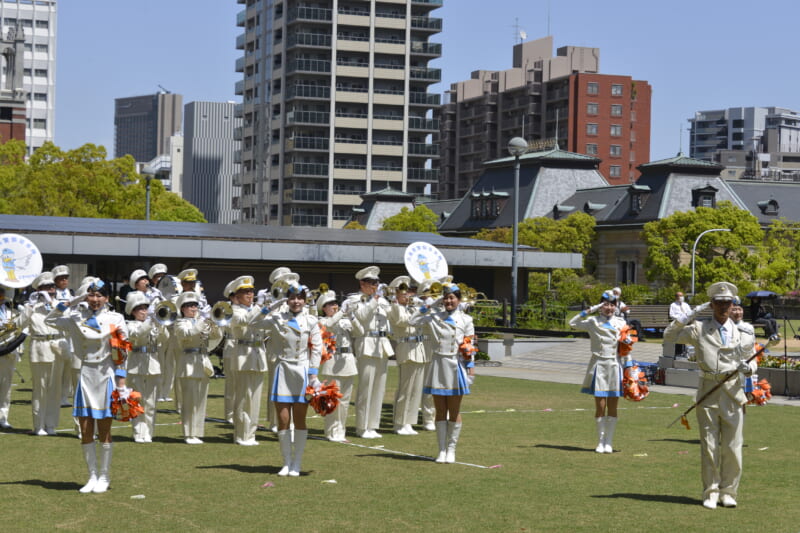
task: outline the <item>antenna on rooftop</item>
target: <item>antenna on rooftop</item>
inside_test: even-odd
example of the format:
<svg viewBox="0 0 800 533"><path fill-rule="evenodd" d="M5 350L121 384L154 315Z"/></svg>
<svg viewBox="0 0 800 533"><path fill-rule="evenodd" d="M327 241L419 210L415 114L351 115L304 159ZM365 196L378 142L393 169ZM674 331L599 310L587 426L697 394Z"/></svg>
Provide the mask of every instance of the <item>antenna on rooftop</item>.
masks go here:
<svg viewBox="0 0 800 533"><path fill-rule="evenodd" d="M515 44L520 44L527 39L527 32L519 26L519 19L515 17L515 23L513 27L514 29L514 36Z"/></svg>
<svg viewBox="0 0 800 533"><path fill-rule="evenodd" d="M551 20L550 13L551 15L550 4L550 0L548 0L547 5L547 31L546 36L550 36L551 27L550 24Z"/></svg>
<svg viewBox="0 0 800 533"><path fill-rule="evenodd" d="M171 91L162 86L163 85L158 84L157 85L162 92L166 94L171 94Z"/></svg>

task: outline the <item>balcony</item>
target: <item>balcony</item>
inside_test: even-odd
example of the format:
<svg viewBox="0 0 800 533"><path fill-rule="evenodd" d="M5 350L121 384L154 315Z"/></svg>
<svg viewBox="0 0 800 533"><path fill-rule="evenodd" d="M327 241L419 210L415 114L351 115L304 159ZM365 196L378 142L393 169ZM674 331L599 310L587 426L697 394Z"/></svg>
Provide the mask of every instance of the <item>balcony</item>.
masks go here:
<svg viewBox="0 0 800 533"><path fill-rule="evenodd" d="M291 222L293 226L300 226L323 227L327 226L327 215L316 215L296 214L291 215Z"/></svg>
<svg viewBox="0 0 800 533"><path fill-rule="evenodd" d="M413 54L440 56L442 49L442 45L439 43L432 43L421 41L415 41L411 43L410 52Z"/></svg>
<svg viewBox="0 0 800 533"><path fill-rule="evenodd" d="M441 81L441 69L436 68L418 67L410 67L410 78L413 80L423 80L428 81L437 82Z"/></svg>
<svg viewBox="0 0 800 533"><path fill-rule="evenodd" d="M429 5L434 8L443 6L443 0L411 0L412 5L416 4L420 4Z"/></svg>
<svg viewBox="0 0 800 533"><path fill-rule="evenodd" d="M414 105L436 106L440 105L441 99L440 94L431 94L423 92L413 91L409 93L409 104Z"/></svg>
<svg viewBox="0 0 800 533"><path fill-rule="evenodd" d="M243 10L237 13L236 18L236 23L237 27L243 27L245 26L246 16L246 9Z"/></svg>
<svg viewBox="0 0 800 533"><path fill-rule="evenodd" d="M330 112L310 111L290 111L286 113L287 124L329 124L330 120Z"/></svg>
<svg viewBox="0 0 800 533"><path fill-rule="evenodd" d="M291 190L291 199L295 201L308 202L322 202L327 203L328 197L328 193L327 189L297 188Z"/></svg>
<svg viewBox="0 0 800 533"><path fill-rule="evenodd" d="M330 146L329 139L325 137L295 137L295 138L287 140L287 150L294 150L301 151L299 150L320 151L328 151Z"/></svg>
<svg viewBox="0 0 800 533"><path fill-rule="evenodd" d="M240 34L236 36L235 46L237 50L244 50L245 46L245 34Z"/></svg>
<svg viewBox="0 0 800 533"><path fill-rule="evenodd" d="M328 60L304 59L296 59L289 62L286 72L290 73L303 71L301 72L331 73L331 62Z"/></svg>
<svg viewBox="0 0 800 533"><path fill-rule="evenodd" d="M431 30L436 32L441 31L442 27L442 18L424 17L412 17L411 22L411 29Z"/></svg>
<svg viewBox="0 0 800 533"><path fill-rule="evenodd" d="M291 163L286 165L286 176L328 176L328 163Z"/></svg>
<svg viewBox="0 0 800 533"><path fill-rule="evenodd" d="M332 41L331 36L328 34L298 32L289 34L287 41L287 48L298 47L296 46L330 48Z"/></svg>
<svg viewBox="0 0 800 533"><path fill-rule="evenodd" d="M435 131L439 130L439 119L430 119L415 117L409 117L409 129Z"/></svg>
<svg viewBox="0 0 800 533"><path fill-rule="evenodd" d="M289 10L287 20L290 23L297 20L314 21L332 21L332 10L322 8L304 7L300 6Z"/></svg>
<svg viewBox="0 0 800 533"><path fill-rule="evenodd" d="M245 61L245 57L240 57L236 59L235 64L235 72L242 73L244 72Z"/></svg>
<svg viewBox="0 0 800 533"><path fill-rule="evenodd" d="M438 181L439 177L439 169L412 168L408 168L407 175L409 180L420 181L426 181L430 182L434 181Z"/></svg>
<svg viewBox="0 0 800 533"><path fill-rule="evenodd" d="M416 143L412 142L408 144L408 152L410 155L439 156L439 146L436 144L420 143Z"/></svg>
<svg viewBox="0 0 800 533"><path fill-rule="evenodd" d="M289 87L287 94L287 99L296 98L309 98L330 99L330 95L331 91L329 86L309 85L298 83Z"/></svg>

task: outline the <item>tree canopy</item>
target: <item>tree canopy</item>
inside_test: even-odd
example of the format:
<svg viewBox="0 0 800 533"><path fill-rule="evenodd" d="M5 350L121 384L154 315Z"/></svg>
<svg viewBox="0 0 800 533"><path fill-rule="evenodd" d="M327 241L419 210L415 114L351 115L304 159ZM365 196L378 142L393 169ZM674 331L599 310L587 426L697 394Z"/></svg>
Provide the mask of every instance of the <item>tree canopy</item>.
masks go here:
<svg viewBox="0 0 800 533"><path fill-rule="evenodd" d="M642 237L648 248L648 254L644 264L648 280L676 289L691 290L691 258L693 245L700 234L706 230L719 228L731 230L707 233L698 241L695 256L695 293L702 293L708 285L717 281L726 281L736 284L741 291L748 292L754 287L760 260L758 250L764 241L764 233L756 217L746 210L739 209L729 202L719 202L716 208L698 207L694 211L678 212L662 219L645 224Z"/></svg>
<svg viewBox="0 0 800 533"><path fill-rule="evenodd" d="M145 219L146 180L136 172L134 159L130 156L108 160L105 147L88 144L73 150L63 151L52 143L46 143L25 160L25 143L13 140L0 145L0 213L27 215L127 219ZM203 215L196 207L165 189L159 180L151 180L151 220L205 222Z"/></svg>
<svg viewBox="0 0 800 533"><path fill-rule="evenodd" d="M563 219L556 220L545 217L540 217L525 219L518 225L518 238L520 244L539 248L548 252L581 253L585 258L591 249L595 234L595 218L583 212L576 212ZM511 227L500 227L502 228L480 230L473 238L498 242L511 243L513 236Z"/></svg>
<svg viewBox="0 0 800 533"><path fill-rule="evenodd" d="M424 205L419 205L412 210L404 206L399 213L393 216L386 218L383 222L381 230L388 231L405 231L420 232L437 233L437 227L438 217L432 210Z"/></svg>

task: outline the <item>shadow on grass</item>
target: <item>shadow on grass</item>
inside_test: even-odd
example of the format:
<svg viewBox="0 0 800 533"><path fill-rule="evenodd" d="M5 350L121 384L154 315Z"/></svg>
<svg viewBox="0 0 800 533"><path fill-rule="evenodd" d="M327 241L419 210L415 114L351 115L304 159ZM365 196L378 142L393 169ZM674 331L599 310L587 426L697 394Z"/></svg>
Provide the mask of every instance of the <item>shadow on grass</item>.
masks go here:
<svg viewBox="0 0 800 533"><path fill-rule="evenodd" d="M71 491L78 491L83 485L73 482L51 481L36 479L31 479L27 480L12 481L4 482L0 482L0 485L20 485L39 486L48 490Z"/></svg>
<svg viewBox="0 0 800 533"><path fill-rule="evenodd" d="M659 494L622 493L614 493L612 494L593 495L592 498L604 498L629 499L643 501L658 502L687 505L700 505L703 501L696 499L683 496L679 496Z"/></svg>
<svg viewBox="0 0 800 533"><path fill-rule="evenodd" d="M281 470L281 466L259 465L227 464L198 466L197 469L222 470L230 470L243 473L254 474L276 474Z"/></svg>
<svg viewBox="0 0 800 533"><path fill-rule="evenodd" d="M541 444L537 444L532 446L518 446L521 448L529 448L527 447L540 448L555 449L563 451L584 452L595 452L595 448L583 448L574 446L564 445L555 445Z"/></svg>
<svg viewBox="0 0 800 533"><path fill-rule="evenodd" d="M701 440L697 439L685 439L667 438L662 439L650 439L649 442L676 442L686 444L699 445Z"/></svg>
<svg viewBox="0 0 800 533"><path fill-rule="evenodd" d="M377 453L373 454L358 454L354 457L377 458L385 458L397 460L408 461L426 461L431 462L433 459L429 457L414 456L406 455L401 455L385 453Z"/></svg>

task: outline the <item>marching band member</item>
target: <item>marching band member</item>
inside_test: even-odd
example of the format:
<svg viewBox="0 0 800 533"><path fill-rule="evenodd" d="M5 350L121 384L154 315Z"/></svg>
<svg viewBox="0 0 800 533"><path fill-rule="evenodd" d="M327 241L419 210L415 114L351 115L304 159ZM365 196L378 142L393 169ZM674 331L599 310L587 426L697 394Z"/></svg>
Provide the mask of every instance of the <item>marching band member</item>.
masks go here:
<svg viewBox="0 0 800 533"><path fill-rule="evenodd" d="M398 387L395 395L394 416L394 431L399 435L414 435L418 433L411 426L416 424L419 416L426 365L429 361L424 344L425 337L417 326L412 326L409 321L414 309L411 305L409 286L411 281L409 276L399 276L388 285L395 290L396 301L392 303L388 316L396 346L395 352L399 375Z"/></svg>
<svg viewBox="0 0 800 533"><path fill-rule="evenodd" d="M269 277L270 286L270 290L266 290L266 295L262 295L265 303L258 303L259 307L263 307L284 300L283 289L290 281L299 281L299 276L286 267L278 267L272 271ZM268 367L266 381L268 385L272 383L278 363L278 356L276 350L272 349L270 336L266 334L266 341L267 365ZM273 433L277 433L278 429L278 418L274 403L270 401L267 404L267 420L266 425ZM286 311L286 306L283 302L281 311Z"/></svg>
<svg viewBox="0 0 800 533"><path fill-rule="evenodd" d="M205 295L199 285L197 269L191 269L186 269L180 272L177 277L180 281L182 289L182 292L195 292L198 298L198 303L200 310L208 310L208 303Z"/></svg>
<svg viewBox="0 0 800 533"><path fill-rule="evenodd" d="M376 266L368 266L357 272L355 276L359 282L360 292L347 300L345 304L353 316L353 331L354 351L357 357L359 381L356 397L356 433L362 438L382 438L377 431L380 424L381 411L388 369L388 358L395 353L388 338L389 331L388 312L390 307L388 302L378 291L380 269Z"/></svg>
<svg viewBox="0 0 800 533"><path fill-rule="evenodd" d="M317 304L320 324L325 327L329 335L334 335L335 349L331 357L321 365L320 371L323 381L332 378L337 382L342 397L336 410L325 416L325 434L329 441L336 442L346 442L346 423L349 404L352 394L357 368L355 357L352 351L352 323L340 309L334 291L328 291L320 295Z"/></svg>
<svg viewBox="0 0 800 533"><path fill-rule="evenodd" d="M253 305L255 293L253 276L241 276L230 282L225 289L225 295L231 295L233 315L228 327L232 343L231 370L234 370L235 379L233 420L234 426L234 440L236 444L247 446L257 445L256 435L261 405L262 388L267 370L267 358L262 331L252 324L262 316L261 308ZM227 366L226 368L226 386L227 384Z"/></svg>
<svg viewBox="0 0 800 533"><path fill-rule="evenodd" d="M155 320L150 316L147 296L137 291L129 294L127 299L125 311L127 315L134 316L134 320L126 322L132 347L127 362L127 375L131 387L141 394L144 413L137 417L132 419L132 425L134 441L138 443L150 443L154 434L156 409L156 395L161 376L161 367L158 359L157 348L158 342L163 330Z"/></svg>
<svg viewBox="0 0 800 533"><path fill-rule="evenodd" d="M71 342L67 338L68 344L68 358L66 353L62 369L61 399L60 406L70 406L69 398L72 396L77 380L80 367L80 358L74 352ZM58 302L69 302L74 296L73 291L68 287L70 271L67 265L58 265L52 269L55 287L56 287L54 299Z"/></svg>
<svg viewBox="0 0 800 533"><path fill-rule="evenodd" d="M215 372L208 356L208 345L210 336L218 334L218 328L210 320L199 317L199 295L191 291L180 293L177 304L181 318L175 321L174 334L179 352L176 369L177 378L180 382L181 406L181 417L186 444L202 444L203 441L209 379Z"/></svg>
<svg viewBox="0 0 800 533"><path fill-rule="evenodd" d="M291 273L291 270L287 267L278 267L271 272L269 279L270 287L259 290L256 296L256 305L262 307L269 304L277 299L271 292L278 278Z"/></svg>
<svg viewBox="0 0 800 533"><path fill-rule="evenodd" d="M58 425L61 405L61 370L64 364L64 358L70 357L68 343L62 332L47 323L46 318L55 305L52 301L55 295L55 284L50 271L42 273L34 279L32 286L35 291L26 305L22 307L17 318L17 325L21 328L28 328L29 336L25 344L25 355L30 357L32 392L31 404L33 419L33 435L55 435L55 430Z"/></svg>
<svg viewBox="0 0 800 533"><path fill-rule="evenodd" d="M454 463L456 446L459 439L462 423L460 412L460 406L463 396L470 393L469 385L474 378L474 357L475 335L472 317L460 311L461 293L458 285L444 282L441 300L444 310L431 311L433 307L438 307L436 301L431 308L423 305L409 320L411 325L423 326L430 338L432 355L431 370L424 387L424 391L432 395L436 411L436 427L439 449L435 462L440 463Z"/></svg>
<svg viewBox="0 0 800 533"><path fill-rule="evenodd" d="M223 403L224 415L224 420L231 424L234 424L237 361L237 342L232 336L229 324L220 328L224 333L225 341L222 353L222 364L225 381L224 386L224 399ZM233 288L234 282L230 282L225 288L223 292L223 296L228 299L228 303L233 307L235 303L235 288Z"/></svg>
<svg viewBox="0 0 800 533"><path fill-rule="evenodd" d="M71 335L76 352L82 357L82 366L73 404L73 415L78 417L81 428L81 439L84 456L89 472L89 480L79 491L83 493L93 492L98 493L106 492L110 483L109 473L112 455L111 427L112 423L111 396L114 386L115 371L112 356L111 338L117 336L127 340L127 327L121 314L108 310L108 286L101 280L88 285L87 291L71 301L72 307L63 302L50 312L46 319L48 325ZM101 443L98 469L98 460L94 439L95 426ZM85 300L89 306L86 310L80 309L77 304Z"/></svg>
<svg viewBox="0 0 800 533"><path fill-rule="evenodd" d="M735 285L725 282L718 282L709 286L707 292L710 302L699 306L689 313L674 320L666 329L664 335L665 341L693 345L701 376L696 398L702 398L732 372L738 372L746 376L752 375L758 367L755 360L748 363L747 359L754 354L755 336L735 326L729 316L733 301L739 291ZM700 433L701 455L701 477L703 485L703 506L714 510L719 502L725 507L735 507L739 483L742 472L742 459L744 407L747 401L740 377L726 381L700 404L695 409ZM694 320L695 316L710 305L713 311L712 318Z"/></svg>
<svg viewBox="0 0 800 533"><path fill-rule="evenodd" d="M138 291L147 296L148 298L148 302L151 302L150 281L146 272L141 269L135 269L129 277L129 285L134 291ZM131 293L127 294L129 298Z"/></svg>
<svg viewBox="0 0 800 533"><path fill-rule="evenodd" d="M306 422L306 414L308 405L305 395L307 384L318 389L320 384L317 375L321 357L322 340L317 319L305 312L306 300L308 293L307 288L293 280L286 289L286 310L273 311L266 307L262 309L262 317L258 324L262 326L271 339L271 347L278 355L277 367L271 383L270 398L275 404L278 417L278 436L284 465L277 475L299 476L301 464L308 433ZM290 420L294 423L293 439L290 427Z"/></svg>
<svg viewBox="0 0 800 533"><path fill-rule="evenodd" d="M8 420L10 404L11 404L11 392L14 373L19 353L17 349L10 350L4 354L0 351L0 428L5 429L13 429ZM10 323L12 318L12 309L6 299L6 289L0 285L0 329Z"/></svg>
<svg viewBox="0 0 800 533"><path fill-rule="evenodd" d="M148 270L148 275L151 285L150 290L152 297L149 299L158 301L165 299L165 298L161 291L158 287L161 280L167 273L167 268L165 264L161 263L157 263Z"/></svg>
<svg viewBox="0 0 800 533"><path fill-rule="evenodd" d="M618 418L617 408L619 398L622 394L623 369L631 364L629 356L622 358L618 357L618 343L626 322L624 318L615 315L617 296L611 291L604 291L600 303L574 316L570 321L570 327L589 332L592 355L582 385L581 392L595 396L595 418L599 441L595 451L599 453L613 453L612 442ZM600 316L587 316L598 311Z"/></svg>

